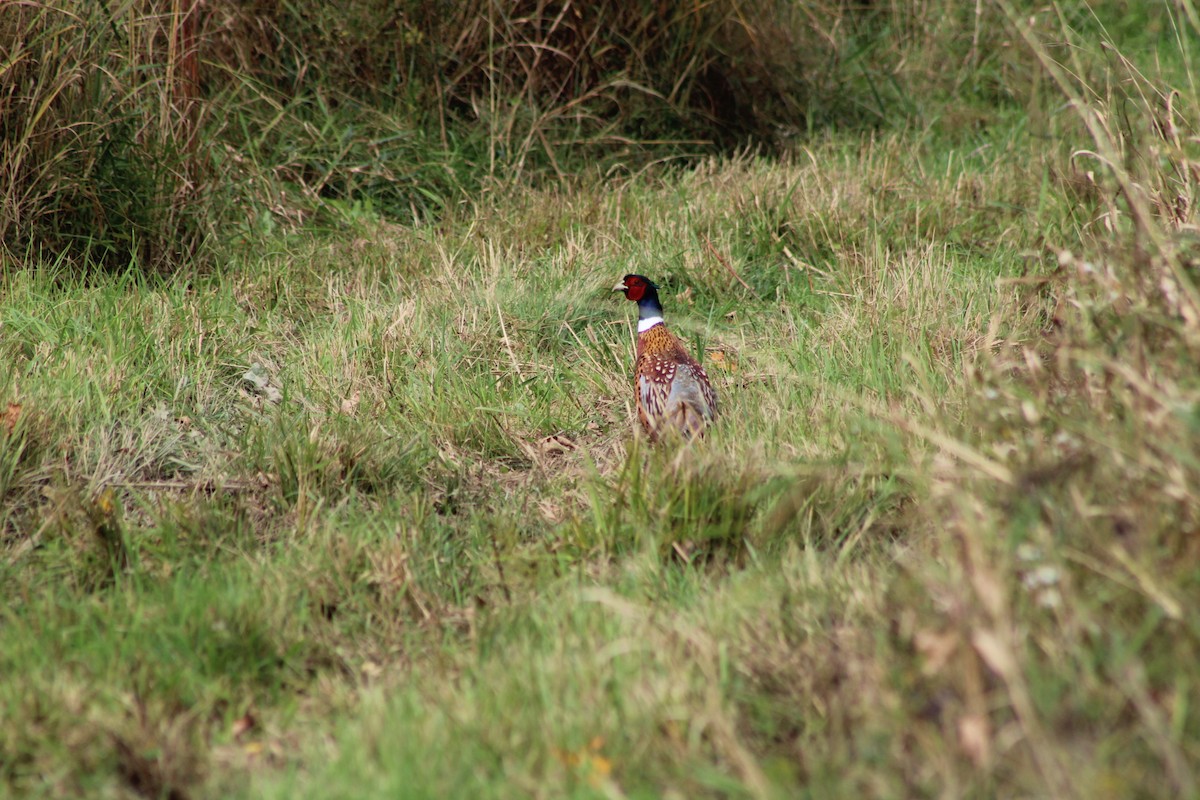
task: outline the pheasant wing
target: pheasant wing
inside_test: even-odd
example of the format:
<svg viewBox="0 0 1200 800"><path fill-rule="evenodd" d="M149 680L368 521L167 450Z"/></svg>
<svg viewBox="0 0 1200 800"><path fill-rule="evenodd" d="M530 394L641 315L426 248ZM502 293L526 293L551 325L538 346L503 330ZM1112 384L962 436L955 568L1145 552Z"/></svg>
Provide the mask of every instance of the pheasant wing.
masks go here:
<svg viewBox="0 0 1200 800"><path fill-rule="evenodd" d="M667 414L672 415L678 405L687 405L697 414L707 420L713 419L717 411L716 396L702 368L696 363L682 363L677 368L666 403Z"/></svg>
<svg viewBox="0 0 1200 800"><path fill-rule="evenodd" d="M668 359L656 357L643 359L636 377L639 415L645 427L653 434L661 427L665 419L677 365Z"/></svg>

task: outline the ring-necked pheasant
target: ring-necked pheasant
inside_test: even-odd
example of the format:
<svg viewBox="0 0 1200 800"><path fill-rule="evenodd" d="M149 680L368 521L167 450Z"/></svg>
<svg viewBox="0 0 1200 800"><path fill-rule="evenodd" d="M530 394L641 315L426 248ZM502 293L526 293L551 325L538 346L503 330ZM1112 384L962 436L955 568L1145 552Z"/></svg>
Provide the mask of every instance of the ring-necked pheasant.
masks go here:
<svg viewBox="0 0 1200 800"><path fill-rule="evenodd" d="M652 442L671 431L690 437L702 435L706 425L715 418L718 408L717 396L704 370L664 324L657 286L644 276L629 274L612 291L623 291L627 299L638 304L639 314L635 372L636 406L641 422Z"/></svg>

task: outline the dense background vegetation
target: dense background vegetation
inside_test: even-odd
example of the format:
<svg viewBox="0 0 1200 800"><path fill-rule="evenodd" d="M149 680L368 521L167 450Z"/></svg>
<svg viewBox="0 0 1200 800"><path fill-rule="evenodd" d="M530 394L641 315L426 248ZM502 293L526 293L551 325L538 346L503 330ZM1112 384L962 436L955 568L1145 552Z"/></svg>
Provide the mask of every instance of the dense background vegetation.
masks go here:
<svg viewBox="0 0 1200 800"><path fill-rule="evenodd" d="M22 796L647 796L1196 796L1200 759L1200 442L1197 46L1200 18L1193 3L856 2L316 2L105 2L0 5L0 587L0 788ZM670 322L710 366L724 405L722 423L695 447L649 449L631 434L631 310L604 291L629 270L660 280Z"/></svg>

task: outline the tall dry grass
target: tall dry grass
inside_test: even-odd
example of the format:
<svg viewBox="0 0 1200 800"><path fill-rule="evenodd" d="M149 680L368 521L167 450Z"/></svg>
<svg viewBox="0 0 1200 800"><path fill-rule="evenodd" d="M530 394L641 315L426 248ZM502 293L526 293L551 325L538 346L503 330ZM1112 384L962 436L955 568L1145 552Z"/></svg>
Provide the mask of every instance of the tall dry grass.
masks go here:
<svg viewBox="0 0 1200 800"><path fill-rule="evenodd" d="M198 92L197 2L174 0L168 3L122 2L10 3L0 15L0 237L8 260L85 256L99 265L123 266L133 262L152 269L186 261L215 229L208 202L215 172L202 132L210 125L210 109Z"/></svg>
<svg viewBox="0 0 1200 800"><path fill-rule="evenodd" d="M573 180L581 174L628 172L655 162L754 146L779 153L805 132L828 126L883 126L926 113L918 98L930 86L954 93L984 72L1003 83L1004 69L979 69L996 61L997 48L979 35L980 17L930 1L785 3L778 0L695 4L495 2L480 0L449 6L415 0L346 4L159 0L12 4L0 16L0 173L0 239L11 262L58 256L167 268L218 258L202 241L238 242L311 223L335 226L361 210L403 220L433 217L496 186L531 179ZM932 54L950 52L952 69Z"/></svg>

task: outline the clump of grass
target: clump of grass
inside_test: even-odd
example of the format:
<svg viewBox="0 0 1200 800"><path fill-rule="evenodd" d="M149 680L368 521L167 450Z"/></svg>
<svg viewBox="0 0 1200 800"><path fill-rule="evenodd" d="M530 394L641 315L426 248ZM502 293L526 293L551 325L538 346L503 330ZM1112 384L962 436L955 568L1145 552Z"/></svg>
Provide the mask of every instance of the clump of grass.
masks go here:
<svg viewBox="0 0 1200 800"><path fill-rule="evenodd" d="M740 6L723 2L673 10L645 3L600 3L561 9L532 3L503 6L478 2L460 4L449 14L435 3L411 2L399 4L364 4L349 11L321 3L302 15L284 7L223 8L229 22L215 39L216 49L249 73L292 84L316 76L338 92L377 102L381 96L402 97L412 113L430 115L444 139L464 124L487 127L489 170L504 164L520 166L532 155L565 168L574 161L567 153L572 140L597 144L697 137L728 145L751 133L770 140L772 125L794 123L804 87L816 84L829 65L810 53L818 40L838 46L836 32L855 11L834 2L803 16L783 4L768 2Z"/></svg>
<svg viewBox="0 0 1200 800"><path fill-rule="evenodd" d="M150 13L137 4L66 3L13 5L0 21L0 53L6 65L0 76L0 177L0 237L8 263L66 256L111 268L137 262L152 270L189 260L214 230L214 219L209 203L214 168L200 134L210 122L197 85L196 4L178 4L165 14Z"/></svg>
<svg viewBox="0 0 1200 800"><path fill-rule="evenodd" d="M799 9L770 0L748 4L720 3L670 10L651 4L599 3L559 11L544 5L459 4L450 15L435 3L306 6L219 3L202 15L194 3L175 4L161 14L137 4L23 5L6 17L9 66L0 77L4 130L0 174L5 190L0 239L15 262L61 253L113 267L135 262L155 270L218 262L217 250L197 249L206 240L233 246L308 227L344 229L379 218L423 221L515 182L636 169L662 159L731 151L748 144L781 153L798 133L839 125L877 125L922 115L911 96L945 77L917 54L970 49L959 72L974 75L992 56L976 20L940 13L938 4L820 4Z"/></svg>
<svg viewBox="0 0 1200 800"><path fill-rule="evenodd" d="M710 3L676 9L650 3L596 3L567 7L530 3L503 6L482 2L459 4L449 13L440 5L415 0L399 4L363 3L351 9L321 2L300 12L287 5L218 5L201 38L215 66L201 80L243 119L233 137L259 168L280 178L310 209L330 200L368 206L395 219L443 213L448 206L517 178L567 180L581 172L626 171L663 159L730 153L748 145L779 154L801 133L835 126L872 127L940 113L912 99L935 88L958 103L962 81L985 71L1004 81L1004 63L979 27L992 19L946 12L940 3L808 4L802 9L772 0ZM946 75L945 57L960 65L951 78Z"/></svg>

